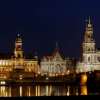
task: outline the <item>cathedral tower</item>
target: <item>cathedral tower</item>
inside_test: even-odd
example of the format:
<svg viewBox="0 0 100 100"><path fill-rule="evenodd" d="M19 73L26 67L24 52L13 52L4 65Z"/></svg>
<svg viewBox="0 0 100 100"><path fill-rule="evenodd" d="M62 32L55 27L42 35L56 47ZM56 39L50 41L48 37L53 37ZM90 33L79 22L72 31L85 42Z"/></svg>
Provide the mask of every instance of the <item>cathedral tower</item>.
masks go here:
<svg viewBox="0 0 100 100"><path fill-rule="evenodd" d="M15 42L15 51L14 49L15 58L23 58L23 54L22 45L22 40L20 36L20 34L18 34Z"/></svg>
<svg viewBox="0 0 100 100"><path fill-rule="evenodd" d="M94 63L95 59L95 54L94 56L95 50L95 42L93 38L93 27L91 23L90 17L89 16L88 23L87 22L86 27L84 37L83 46L82 44L83 50L83 57L82 58L84 63Z"/></svg>
<svg viewBox="0 0 100 100"><path fill-rule="evenodd" d="M23 53L22 44L22 40L20 34L18 34L15 42L15 48L14 52L15 64L15 69L24 69L24 60Z"/></svg>

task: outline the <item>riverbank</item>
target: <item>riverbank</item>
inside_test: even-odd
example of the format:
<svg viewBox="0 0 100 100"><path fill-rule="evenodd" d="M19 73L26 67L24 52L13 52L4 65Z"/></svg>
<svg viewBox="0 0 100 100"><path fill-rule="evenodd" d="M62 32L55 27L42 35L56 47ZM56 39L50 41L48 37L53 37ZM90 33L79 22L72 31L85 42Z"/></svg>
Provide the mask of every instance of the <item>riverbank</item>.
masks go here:
<svg viewBox="0 0 100 100"><path fill-rule="evenodd" d="M72 84L77 85L81 85L82 74L83 76L86 75L87 77L87 82L84 84L89 85L87 84L91 85L91 83L96 84L96 83L100 83L100 72L99 71L95 71L95 72L82 73L76 74L72 75L74 74L65 76L53 77L43 77L39 76L34 78L28 79L10 79L2 80L4 79L0 80L0 85L14 85L12 84L16 85L14 84L19 85L24 85L39 84L43 84L41 85L45 84L43 85L50 84L55 84L53 85L59 84L63 84L74 85Z"/></svg>

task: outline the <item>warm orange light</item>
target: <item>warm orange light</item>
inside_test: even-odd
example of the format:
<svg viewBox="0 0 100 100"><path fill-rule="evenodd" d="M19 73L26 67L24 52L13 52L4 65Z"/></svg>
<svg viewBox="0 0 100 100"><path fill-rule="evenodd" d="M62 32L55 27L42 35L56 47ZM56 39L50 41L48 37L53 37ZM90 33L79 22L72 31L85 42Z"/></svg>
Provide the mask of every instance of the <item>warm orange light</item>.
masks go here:
<svg viewBox="0 0 100 100"><path fill-rule="evenodd" d="M5 81L1 81L0 84L4 85L5 83Z"/></svg>
<svg viewBox="0 0 100 100"><path fill-rule="evenodd" d="M87 86L82 86L81 89L81 95L87 95Z"/></svg>
<svg viewBox="0 0 100 100"><path fill-rule="evenodd" d="M84 73L81 77L81 84L86 84L87 80L87 75L85 74Z"/></svg>

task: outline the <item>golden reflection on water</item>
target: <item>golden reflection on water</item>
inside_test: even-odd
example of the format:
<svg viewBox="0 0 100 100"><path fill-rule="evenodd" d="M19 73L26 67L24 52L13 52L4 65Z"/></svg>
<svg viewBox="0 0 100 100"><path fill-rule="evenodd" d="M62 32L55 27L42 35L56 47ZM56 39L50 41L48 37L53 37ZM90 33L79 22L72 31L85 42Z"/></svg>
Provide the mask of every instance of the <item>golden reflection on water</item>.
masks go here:
<svg viewBox="0 0 100 100"><path fill-rule="evenodd" d="M35 91L36 89L36 96L40 96L40 87L41 86L37 85Z"/></svg>
<svg viewBox="0 0 100 100"><path fill-rule="evenodd" d="M52 86L50 84L50 90L49 94L50 92L49 96L53 95L52 94Z"/></svg>
<svg viewBox="0 0 100 100"><path fill-rule="evenodd" d="M31 87L29 85L27 88L27 96L31 96Z"/></svg>
<svg viewBox="0 0 100 100"><path fill-rule="evenodd" d="M24 96L22 94L22 86L19 87L19 92L20 96Z"/></svg>
<svg viewBox="0 0 100 100"><path fill-rule="evenodd" d="M5 86L1 86L0 89L0 97L4 97L8 96L7 89Z"/></svg>
<svg viewBox="0 0 100 100"><path fill-rule="evenodd" d="M67 89L67 96L71 95L70 94L70 86L68 86Z"/></svg>
<svg viewBox="0 0 100 100"><path fill-rule="evenodd" d="M36 96L51 96L52 92L52 86L51 85L47 86L49 85L43 86L37 85L35 89L36 91Z"/></svg>
<svg viewBox="0 0 100 100"><path fill-rule="evenodd" d="M87 86L81 86L81 95L87 95Z"/></svg>
<svg viewBox="0 0 100 100"><path fill-rule="evenodd" d="M8 90L9 96L10 98L11 96L11 87L9 87L9 92Z"/></svg>
<svg viewBox="0 0 100 100"><path fill-rule="evenodd" d="M49 94L49 90L47 85L46 87L46 96L50 95Z"/></svg>
<svg viewBox="0 0 100 100"><path fill-rule="evenodd" d="M77 87L75 93L77 97L79 94Z"/></svg>
<svg viewBox="0 0 100 100"><path fill-rule="evenodd" d="M79 82L83 85L86 85L88 76L86 74L82 74L81 77L81 82Z"/></svg>
<svg viewBox="0 0 100 100"><path fill-rule="evenodd" d="M15 87L9 86L0 86L0 97L10 97L25 96L63 96L78 95L85 95L89 94L87 92L87 86L81 86L80 89L80 93L79 91L79 87L78 89L79 85L78 87L66 86L61 85L63 86L46 85L43 86L39 85L34 86L34 85L32 86L13 86Z"/></svg>

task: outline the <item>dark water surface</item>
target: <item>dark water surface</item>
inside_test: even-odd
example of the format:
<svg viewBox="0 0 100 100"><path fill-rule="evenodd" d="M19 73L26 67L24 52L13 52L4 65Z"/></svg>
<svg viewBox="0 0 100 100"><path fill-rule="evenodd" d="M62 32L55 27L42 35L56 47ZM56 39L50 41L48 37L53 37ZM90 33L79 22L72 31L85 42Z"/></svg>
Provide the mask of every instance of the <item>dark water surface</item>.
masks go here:
<svg viewBox="0 0 100 100"><path fill-rule="evenodd" d="M99 87L91 88L92 87L88 88L86 85L82 86L75 86L63 85L65 84L55 86L55 85L50 84L48 85L37 85L23 86L24 85L20 86L16 85L12 86L0 86L0 97L12 97L27 96L65 96L78 95L76 96L81 95L100 95L100 89Z"/></svg>

